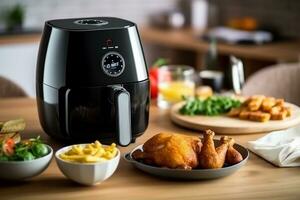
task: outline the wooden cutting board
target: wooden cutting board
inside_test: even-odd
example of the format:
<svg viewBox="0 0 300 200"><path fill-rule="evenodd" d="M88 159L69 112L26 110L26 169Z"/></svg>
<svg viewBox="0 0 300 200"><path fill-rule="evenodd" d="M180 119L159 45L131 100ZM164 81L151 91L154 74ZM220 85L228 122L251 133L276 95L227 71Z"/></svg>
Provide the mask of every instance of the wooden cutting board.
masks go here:
<svg viewBox="0 0 300 200"><path fill-rule="evenodd" d="M292 115L284 120L271 120L267 122L257 122L245 120L241 120L237 118L232 118L225 115L217 116L188 116L179 114L178 110L181 108L184 103L183 101L172 106L170 111L171 119L174 123L183 127L196 130L203 130L210 129L214 131L219 134L246 134L266 132L270 132L272 131L286 129L300 124L300 108L295 105L290 103L286 103L286 107L287 106L291 107L292 111Z"/></svg>

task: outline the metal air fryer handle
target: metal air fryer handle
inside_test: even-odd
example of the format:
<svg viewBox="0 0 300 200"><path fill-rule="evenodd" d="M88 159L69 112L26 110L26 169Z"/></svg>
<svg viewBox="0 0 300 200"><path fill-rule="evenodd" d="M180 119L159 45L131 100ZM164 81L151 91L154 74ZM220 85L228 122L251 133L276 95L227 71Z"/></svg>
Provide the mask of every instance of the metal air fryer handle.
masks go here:
<svg viewBox="0 0 300 200"><path fill-rule="evenodd" d="M128 146L131 142L132 138L131 121L131 114L130 93L123 88L121 87L114 87L114 95L113 93L114 102L116 110L116 124L117 136L119 145L124 146Z"/></svg>
<svg viewBox="0 0 300 200"><path fill-rule="evenodd" d="M232 79L233 89L236 95L237 94L241 94L242 88L244 84L245 80L244 79L244 69L243 64L241 60L233 56L230 56L231 68L231 73Z"/></svg>

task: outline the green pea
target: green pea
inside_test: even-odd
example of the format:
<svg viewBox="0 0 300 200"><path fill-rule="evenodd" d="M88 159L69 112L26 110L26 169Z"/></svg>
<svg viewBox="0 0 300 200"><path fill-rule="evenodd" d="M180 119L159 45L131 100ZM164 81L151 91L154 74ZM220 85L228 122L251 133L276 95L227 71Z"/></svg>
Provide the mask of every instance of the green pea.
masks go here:
<svg viewBox="0 0 300 200"><path fill-rule="evenodd" d="M23 159L27 161L30 160L34 160L35 158L32 153L28 152L24 152L23 155Z"/></svg>
<svg viewBox="0 0 300 200"><path fill-rule="evenodd" d="M48 149L46 145L41 143L38 143L32 146L32 152L34 155L34 156L38 157L42 157L48 154Z"/></svg>

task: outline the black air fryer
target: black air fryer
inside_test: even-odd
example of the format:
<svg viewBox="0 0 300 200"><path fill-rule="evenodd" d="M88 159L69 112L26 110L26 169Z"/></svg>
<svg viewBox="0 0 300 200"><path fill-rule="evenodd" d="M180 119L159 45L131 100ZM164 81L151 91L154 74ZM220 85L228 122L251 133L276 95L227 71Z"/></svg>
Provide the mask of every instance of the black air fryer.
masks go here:
<svg viewBox="0 0 300 200"><path fill-rule="evenodd" d="M104 143L116 142L124 147L132 142L146 130L148 124L149 110L149 83L147 69L137 28L135 24L124 19L102 17L94 18L65 19L46 21L38 55L36 79L37 103L40 122L45 132L49 135L65 142L91 142L97 139Z"/></svg>

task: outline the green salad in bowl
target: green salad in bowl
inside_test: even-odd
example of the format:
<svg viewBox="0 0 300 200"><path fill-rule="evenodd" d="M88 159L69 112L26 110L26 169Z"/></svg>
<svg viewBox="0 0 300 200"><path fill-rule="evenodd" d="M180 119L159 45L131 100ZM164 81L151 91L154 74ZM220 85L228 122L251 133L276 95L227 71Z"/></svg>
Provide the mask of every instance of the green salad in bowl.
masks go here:
<svg viewBox="0 0 300 200"><path fill-rule="evenodd" d="M12 120L5 122L0 122L0 179L15 180L20 180L30 178L35 176L43 172L49 165L53 155L53 149L48 145L43 143L40 137L22 140L19 132L25 129L25 123L23 119L18 119L16 120Z"/></svg>
<svg viewBox="0 0 300 200"><path fill-rule="evenodd" d="M9 137L5 139L1 142L0 143L1 148L0 149L0 161L24 161L33 160L44 156L48 154L49 152L49 148L41 141L39 137L21 141L17 138L21 138L16 134L11 137Z"/></svg>

